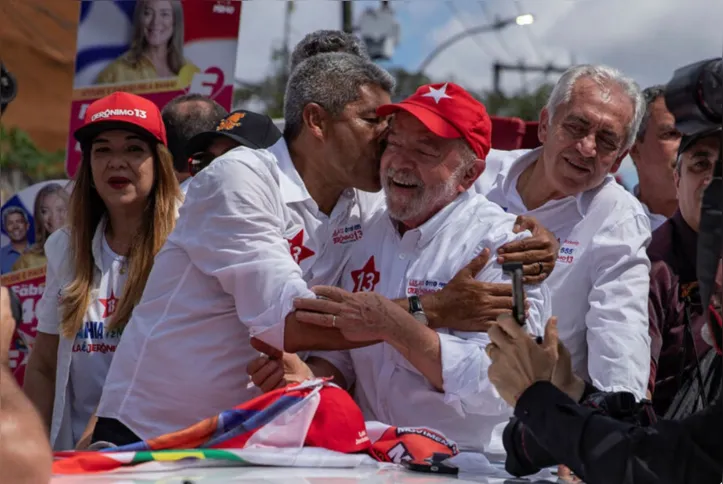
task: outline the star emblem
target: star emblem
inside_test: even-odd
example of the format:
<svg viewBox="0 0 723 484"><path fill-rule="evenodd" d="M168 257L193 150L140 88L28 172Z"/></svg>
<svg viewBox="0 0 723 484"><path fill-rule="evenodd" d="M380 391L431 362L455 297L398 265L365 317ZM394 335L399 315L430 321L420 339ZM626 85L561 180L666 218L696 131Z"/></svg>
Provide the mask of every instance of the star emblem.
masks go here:
<svg viewBox="0 0 723 484"><path fill-rule="evenodd" d="M374 258L372 255L360 270L351 271L351 277L355 284L354 287L353 292L373 292L380 279L380 273L376 270Z"/></svg>
<svg viewBox="0 0 723 484"><path fill-rule="evenodd" d="M286 239L290 247L290 252L296 263L299 264L304 260L316 254L314 251L304 245L304 229L302 229L291 239Z"/></svg>
<svg viewBox="0 0 723 484"><path fill-rule="evenodd" d="M440 100L445 98L450 99L453 98L446 93L447 86L448 88L448 83L446 83L438 89L436 89L431 86L429 87L430 91L427 93L422 95L422 97L429 97L433 98L436 104L439 104Z"/></svg>
<svg viewBox="0 0 723 484"><path fill-rule="evenodd" d="M114 295L114 291L112 289L109 297L104 299L100 297L99 301L104 307L104 312L102 317L105 318L109 317L115 312L119 299Z"/></svg>

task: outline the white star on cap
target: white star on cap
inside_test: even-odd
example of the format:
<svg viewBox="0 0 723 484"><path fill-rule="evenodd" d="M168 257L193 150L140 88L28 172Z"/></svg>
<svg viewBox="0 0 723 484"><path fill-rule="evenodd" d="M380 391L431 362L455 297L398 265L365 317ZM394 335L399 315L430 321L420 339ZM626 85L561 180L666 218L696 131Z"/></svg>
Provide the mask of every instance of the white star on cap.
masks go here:
<svg viewBox="0 0 723 484"><path fill-rule="evenodd" d="M440 104L439 103L441 99L446 98L452 99L452 97L447 94L446 91L448 85L446 82L440 89L436 89L430 86L430 91L427 93L422 95L422 97L430 97L434 99L436 104Z"/></svg>

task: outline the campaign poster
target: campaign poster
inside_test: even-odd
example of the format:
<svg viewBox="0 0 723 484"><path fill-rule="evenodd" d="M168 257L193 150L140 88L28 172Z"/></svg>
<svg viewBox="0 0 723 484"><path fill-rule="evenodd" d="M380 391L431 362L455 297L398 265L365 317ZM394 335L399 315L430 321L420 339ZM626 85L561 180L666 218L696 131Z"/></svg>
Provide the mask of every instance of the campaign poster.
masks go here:
<svg viewBox="0 0 723 484"><path fill-rule="evenodd" d="M0 209L1 216L0 265L0 283L18 296L22 310L21 320L16 321L17 327L12 340L10 352L10 366L18 381L22 385L28 356L36 335L37 320L35 314L35 308L43 293L45 285L46 263L43 244L54 231L65 225L70 193L70 184L68 180L50 180L30 186L11 197Z"/></svg>
<svg viewBox="0 0 723 484"><path fill-rule="evenodd" d="M75 174L81 158L80 146L73 137L73 132L82 125L86 109L92 102L116 91L123 91L141 95L152 101L161 109L176 96L189 93L197 93L212 98L229 111L232 105L238 34L242 4L241 0L110 0L104 1L82 0L81 5L77 41L73 95L66 160L66 172L71 179Z"/></svg>
<svg viewBox="0 0 723 484"><path fill-rule="evenodd" d="M46 265L34 268L18 271L3 275L0 279L2 285L15 293L19 298L22 310L22 319L16 322L16 330L13 335L9 355L9 362L10 368L20 386L23 385L27 361L37 333L37 319L35 313L35 308L43 293L45 287L46 273Z"/></svg>

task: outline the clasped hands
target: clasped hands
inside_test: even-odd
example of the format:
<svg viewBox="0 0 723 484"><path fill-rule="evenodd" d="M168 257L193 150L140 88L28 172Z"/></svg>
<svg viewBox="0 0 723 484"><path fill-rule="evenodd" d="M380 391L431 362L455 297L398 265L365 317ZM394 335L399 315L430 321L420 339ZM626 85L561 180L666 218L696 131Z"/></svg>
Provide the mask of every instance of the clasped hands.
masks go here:
<svg viewBox="0 0 723 484"><path fill-rule="evenodd" d="M456 274L454 278L439 292L424 296L424 306L432 328L448 328L461 331L485 332L496 318L511 311L513 304L511 285L479 282L474 278L488 262L491 254L487 249ZM295 301L296 317L300 322L338 329L347 340L358 342L384 341L394 336L395 322L394 315L408 317L405 310L387 299L368 292L351 293L337 288L322 286L313 289L316 294L325 299L304 299ZM524 282L529 284L538 283L546 279L553 270L559 248L558 240L532 217L520 216L515 223L514 232L530 230L532 237L509 243L498 249L497 262L523 262ZM252 346L264 354L247 365L247 370L254 384L266 392L314 376L311 368L295 355L281 352L258 340L252 338Z"/></svg>

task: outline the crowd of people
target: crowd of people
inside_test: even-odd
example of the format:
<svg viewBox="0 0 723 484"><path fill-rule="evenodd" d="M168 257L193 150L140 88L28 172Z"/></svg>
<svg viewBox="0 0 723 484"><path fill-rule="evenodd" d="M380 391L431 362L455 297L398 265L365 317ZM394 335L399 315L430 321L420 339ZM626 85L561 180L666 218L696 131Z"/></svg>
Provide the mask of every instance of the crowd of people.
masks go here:
<svg viewBox="0 0 723 484"><path fill-rule="evenodd" d="M310 33L295 48L285 96L283 134L267 116L243 110L228 113L210 98L182 95L162 109L136 95L117 92L90 105L83 127L74 132L84 154L69 201L67 225L38 240L47 259L47 285L37 309L38 334L28 362L24 391L38 412L53 449L98 449L128 444L174 432L270 390L313 377L328 377L351 393L367 419L394 425L434 427L466 452L487 452L502 445L500 436L510 417L535 414L536 399L557 397L535 382L546 381L574 404L596 392L624 392L636 401L650 400L657 416L682 420L720 400L720 356L706 330L705 307L696 290L696 245L702 197L719 154L720 129L682 138L664 102L664 85L644 90L616 69L597 65L574 66L560 77L539 117L539 149L505 152L491 148L491 122L484 105L452 81L425 85L401 102L391 103L395 78L370 60L358 38L335 30ZM526 303L524 322L509 319L514 302L511 280L501 264L522 262ZM634 195L626 191L612 176L629 152L641 179ZM720 476L722 457L720 445L705 448L707 458L684 478ZM589 472L575 460L570 467L589 482L611 482ZM721 314L718 298L710 303Z"/></svg>

